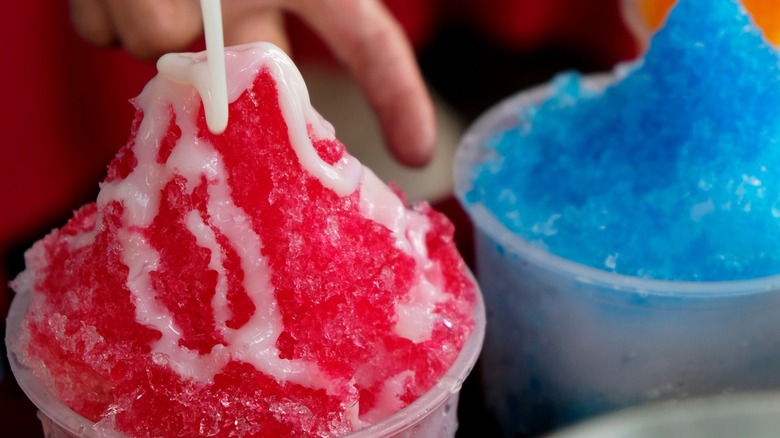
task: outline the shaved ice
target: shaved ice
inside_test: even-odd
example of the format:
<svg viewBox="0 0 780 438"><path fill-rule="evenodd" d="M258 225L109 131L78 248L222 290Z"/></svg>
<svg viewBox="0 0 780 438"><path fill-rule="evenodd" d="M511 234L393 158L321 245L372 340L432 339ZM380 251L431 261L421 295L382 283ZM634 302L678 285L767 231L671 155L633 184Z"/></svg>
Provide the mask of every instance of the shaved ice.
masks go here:
<svg viewBox="0 0 780 438"><path fill-rule="evenodd" d="M502 224L528 242L565 259L610 272L649 279L693 281L747 280L780 273L780 247L775 242L780 223L780 84L780 55L756 26L742 4L736 0L713 2L679 0L641 61L620 67L605 87L590 87L578 73L565 73L552 81L553 95L519 115L520 125L493 136L489 147L494 154L474 171L474 189L467 196L466 203L484 205Z"/></svg>
<svg viewBox="0 0 780 438"><path fill-rule="evenodd" d="M67 224L36 243L26 254L27 269L12 283L18 294L29 294L30 304L19 336L9 341L14 354L68 407L91 421L133 436L338 436L391 416L429 390L454 362L474 327L477 289L453 243L453 226L425 203L406 208L401 194L385 185L345 151L329 124L312 109L300 75L285 54L269 44L252 44L226 51L231 120L224 133L215 136L207 129L198 72L205 65L204 54L168 54L158 62L159 73L134 101L137 111L130 138L111 164L97 200L79 209Z"/></svg>

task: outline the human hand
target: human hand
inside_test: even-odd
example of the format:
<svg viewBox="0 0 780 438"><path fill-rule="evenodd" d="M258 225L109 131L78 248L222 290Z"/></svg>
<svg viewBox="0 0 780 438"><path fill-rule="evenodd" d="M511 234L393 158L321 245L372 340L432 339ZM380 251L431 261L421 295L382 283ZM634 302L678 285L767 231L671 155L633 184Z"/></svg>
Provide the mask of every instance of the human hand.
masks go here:
<svg viewBox="0 0 780 438"><path fill-rule="evenodd" d="M414 167L425 165L432 156L436 133L434 111L411 47L399 25L379 0L224 0L222 8L225 45L233 45L255 41L269 41L289 52L289 44L284 29L283 12L287 11L297 15L317 33L356 79L378 117L386 143L393 154L402 164ZM88 42L100 46L109 46L119 43L132 55L144 59L155 58L168 52L185 50L203 31L199 2L192 0L70 0L71 18L78 34Z"/></svg>

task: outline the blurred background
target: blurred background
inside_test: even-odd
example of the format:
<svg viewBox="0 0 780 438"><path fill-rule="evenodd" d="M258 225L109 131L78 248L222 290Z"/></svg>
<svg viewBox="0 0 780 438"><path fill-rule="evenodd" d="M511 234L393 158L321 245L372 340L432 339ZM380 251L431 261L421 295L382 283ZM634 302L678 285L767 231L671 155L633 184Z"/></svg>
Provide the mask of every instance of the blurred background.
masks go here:
<svg viewBox="0 0 780 438"><path fill-rule="evenodd" d="M468 223L451 195L452 156L462 131L481 113L500 100L523 89L548 80L557 73L571 68L586 72L609 70L617 63L635 58L638 47L620 16L618 0L384 0L413 42L423 74L435 99L439 129L439 145L433 162L423 170L407 170L396 164L383 147L377 123L353 80L334 62L324 45L300 22L291 16L287 23L295 60L306 79L314 106L336 127L337 135L349 150L383 179L396 181L412 200L426 199L456 222L458 245L469 262L471 249ZM0 180L5 194L0 216L0 314L5 316L13 293L6 285L23 267L23 251L55 227L62 226L76 208L95 199L108 162L127 139L134 109L129 102L156 72L154 64L133 59L120 49L95 49L80 40L71 27L67 2L27 2L12 2L6 6L0 33L5 56L1 71L0 104L1 141ZM35 410L18 388L3 362L0 383L0 430L6 436L34 436L41 433ZM491 435L489 421L479 402L479 382L470 378L460 396L461 436ZM200 41L191 50L203 49Z"/></svg>

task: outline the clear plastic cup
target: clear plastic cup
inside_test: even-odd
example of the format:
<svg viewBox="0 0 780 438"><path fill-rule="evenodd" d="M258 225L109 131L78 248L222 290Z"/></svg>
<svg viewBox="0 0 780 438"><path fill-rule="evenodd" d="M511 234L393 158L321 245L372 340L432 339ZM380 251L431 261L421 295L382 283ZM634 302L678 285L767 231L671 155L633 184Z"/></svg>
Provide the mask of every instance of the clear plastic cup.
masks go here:
<svg viewBox="0 0 780 438"><path fill-rule="evenodd" d="M683 282L648 280L606 272L562 259L528 243L504 227L483 205L466 203L466 194L471 190L474 167L493 154L484 144L496 133L520 124L521 108L535 104L550 94L551 88L547 84L515 95L493 107L468 129L457 151L455 165L456 193L475 226L476 269L489 318L481 365L486 405L507 434L540 434L610 410L647 402L740 391L780 387L780 276L733 282ZM598 90L613 80L613 75L587 76L585 86Z"/></svg>
<svg viewBox="0 0 780 438"><path fill-rule="evenodd" d="M476 363L483 341L485 329L485 311L481 294L477 292L477 305L474 311L475 329L466 341L461 352L449 370L435 386L410 405L384 420L348 435L352 438L406 437L434 437L438 438L453 437L457 428L457 408L459 392L463 383ZM18 358L14 341L19 336L22 321L30 302L30 293L20 293L14 298L7 319L6 343L12 372L21 388L38 409L38 416L41 421L44 433L47 438L62 438L77 437L94 438L113 437L118 438L126 436L98 423L93 423L70 409L58 400Z"/></svg>
<svg viewBox="0 0 780 438"><path fill-rule="evenodd" d="M776 438L780 429L780 393L776 392L735 394L676 402L657 403L629 409L601 417L561 431L547 438L651 438L730 438L739 437L762 438Z"/></svg>

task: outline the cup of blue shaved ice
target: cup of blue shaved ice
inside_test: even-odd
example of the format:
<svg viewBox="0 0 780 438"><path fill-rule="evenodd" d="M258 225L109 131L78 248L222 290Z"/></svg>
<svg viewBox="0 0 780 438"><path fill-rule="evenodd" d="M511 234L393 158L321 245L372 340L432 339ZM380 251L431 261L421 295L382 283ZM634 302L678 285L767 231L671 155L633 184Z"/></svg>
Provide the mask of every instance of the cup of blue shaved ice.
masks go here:
<svg viewBox="0 0 780 438"><path fill-rule="evenodd" d="M488 329L481 360L486 402L507 435L538 435L611 410L649 402L737 392L780 388L780 54L766 40L738 0L711 1L679 0L641 59L600 75L561 74L549 83L511 96L488 111L470 127L461 141L455 163L456 193L475 226L476 268L488 312Z"/></svg>

